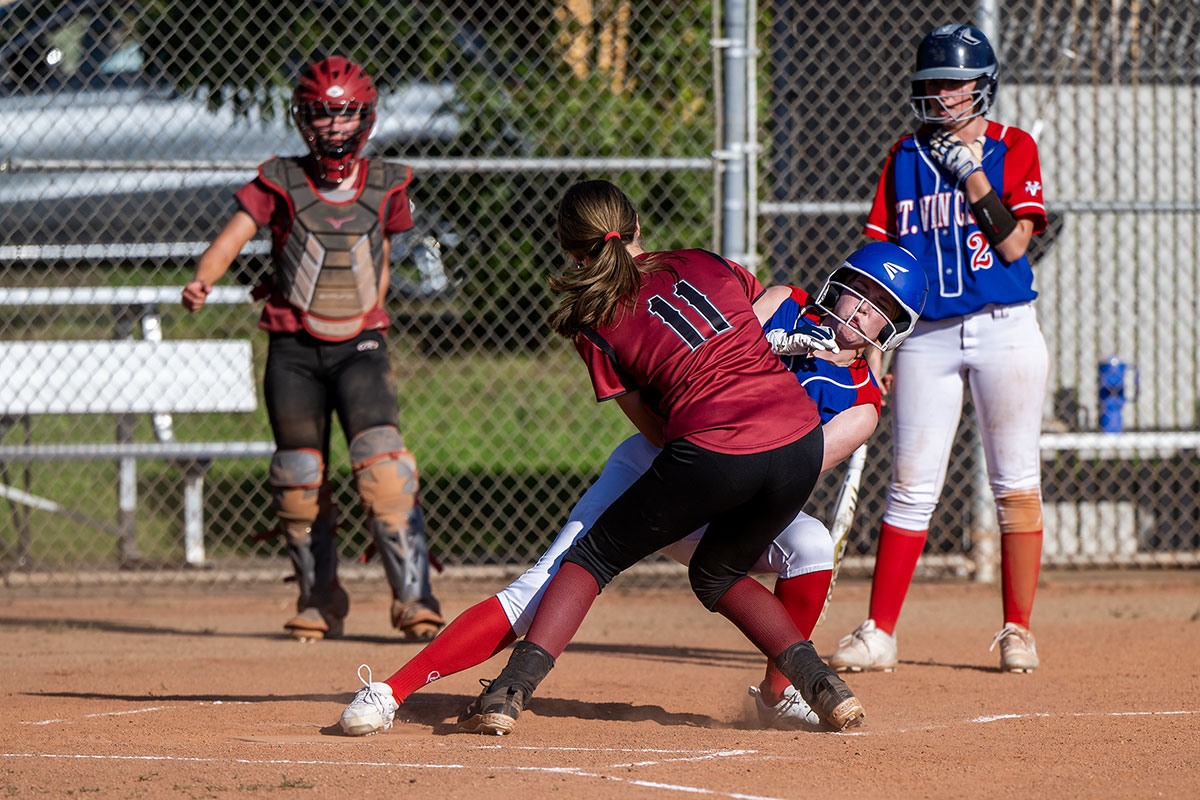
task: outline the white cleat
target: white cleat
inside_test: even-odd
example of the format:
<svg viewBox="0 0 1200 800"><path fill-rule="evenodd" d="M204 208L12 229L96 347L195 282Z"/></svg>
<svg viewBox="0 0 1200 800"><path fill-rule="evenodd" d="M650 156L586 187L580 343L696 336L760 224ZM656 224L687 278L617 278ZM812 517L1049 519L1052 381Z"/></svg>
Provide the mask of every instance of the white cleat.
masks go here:
<svg viewBox="0 0 1200 800"><path fill-rule="evenodd" d="M898 662L896 637L878 629L872 619L867 619L852 632L839 641L837 650L828 663L835 671L842 672L882 671L887 672L894 671Z"/></svg>
<svg viewBox="0 0 1200 800"><path fill-rule="evenodd" d="M1028 629L1016 623L1007 622L1003 628L995 634L989 653L999 644L1001 653L1000 668L1002 672L1023 673L1031 673L1040 665L1033 635Z"/></svg>
<svg viewBox="0 0 1200 800"><path fill-rule="evenodd" d="M364 686L356 692L352 700L340 716L340 724L346 735L357 736L368 735L390 729L393 723L394 714L398 709L398 705L393 696L392 688L386 683L371 681L371 672L367 664L359 666L358 675ZM363 678L362 671L365 667L368 677Z"/></svg>
<svg viewBox="0 0 1200 800"><path fill-rule="evenodd" d="M775 705L769 705L764 701L761 688L753 685L748 688L749 695L754 698L759 721L762 727L766 729L797 731L819 731L826 730L818 716L795 688L788 685L784 690L781 698Z"/></svg>

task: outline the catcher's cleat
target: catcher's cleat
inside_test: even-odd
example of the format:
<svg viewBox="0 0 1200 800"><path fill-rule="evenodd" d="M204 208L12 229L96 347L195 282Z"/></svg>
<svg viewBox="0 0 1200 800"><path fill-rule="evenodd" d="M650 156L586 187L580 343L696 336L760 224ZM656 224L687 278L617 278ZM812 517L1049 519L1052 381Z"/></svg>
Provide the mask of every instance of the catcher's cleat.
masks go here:
<svg viewBox="0 0 1200 800"><path fill-rule="evenodd" d="M432 597L426 600L409 601L393 600L391 611L392 624L405 638L415 640L431 640L446 623L440 612L440 605Z"/></svg>
<svg viewBox="0 0 1200 800"><path fill-rule="evenodd" d="M331 590L328 600L320 606L312 605L298 610L297 614L285 623L284 627L290 637L302 642L316 641L328 638L340 638L344 631L344 621L349 609L349 596L340 585Z"/></svg>
<svg viewBox="0 0 1200 800"><path fill-rule="evenodd" d="M1000 668L1002 672L1021 673L1031 673L1040 665L1033 635L1028 629L1016 623L1008 622L995 635L989 652L999 644L1001 653Z"/></svg>
<svg viewBox="0 0 1200 800"><path fill-rule="evenodd" d="M803 640L791 646L776 658L776 667L787 677L823 723L838 731L860 726L865 720L865 712L861 703L845 683L817 654L811 641Z"/></svg>
<svg viewBox="0 0 1200 800"><path fill-rule="evenodd" d="M370 667L363 663L358 670L358 677L364 686L355 693L353 698L340 717L340 726L347 735L354 736L370 735L391 728L398 705L393 696L393 690L388 684L381 682L372 682ZM368 677L363 678L362 671L365 667Z"/></svg>
<svg viewBox="0 0 1200 800"><path fill-rule="evenodd" d="M555 659L544 649L533 643L522 641L515 646L508 663L497 678L491 681L480 679L484 690L460 715L457 724L461 731L473 733L504 735L512 732L517 719L536 688L554 665Z"/></svg>
<svg viewBox="0 0 1200 800"><path fill-rule="evenodd" d="M753 685L747 688L749 695L754 698L758 719L762 728L769 729L795 731L818 731L825 730L820 719L796 689L790 686L785 688L779 701L769 706L764 699L761 687Z"/></svg>
<svg viewBox="0 0 1200 800"><path fill-rule="evenodd" d="M885 671L890 672L895 670L898 661L896 637L877 628L872 619L867 619L852 632L839 641L837 650L831 658L829 663L837 672Z"/></svg>

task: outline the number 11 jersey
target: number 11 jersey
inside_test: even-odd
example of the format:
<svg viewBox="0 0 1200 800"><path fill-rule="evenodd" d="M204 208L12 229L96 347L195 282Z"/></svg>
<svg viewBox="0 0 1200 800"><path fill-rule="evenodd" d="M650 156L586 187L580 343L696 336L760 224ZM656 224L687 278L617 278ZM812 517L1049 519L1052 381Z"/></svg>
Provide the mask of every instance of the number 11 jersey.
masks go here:
<svg viewBox="0 0 1200 800"><path fill-rule="evenodd" d="M621 307L608 324L585 330L574 342L589 370L597 399L603 401L637 390L665 421L665 441L683 438L712 451L731 454L764 452L799 440L821 422L815 405L791 373L771 351L751 305L764 290L758 280L741 266L701 249L638 255L637 260L662 259L667 267L645 275L635 302Z"/></svg>

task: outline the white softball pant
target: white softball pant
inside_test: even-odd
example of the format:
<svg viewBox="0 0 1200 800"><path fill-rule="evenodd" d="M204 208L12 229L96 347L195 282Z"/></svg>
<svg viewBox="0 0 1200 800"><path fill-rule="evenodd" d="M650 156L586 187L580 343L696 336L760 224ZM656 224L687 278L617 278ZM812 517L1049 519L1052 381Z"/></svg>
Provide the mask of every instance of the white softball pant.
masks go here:
<svg viewBox="0 0 1200 800"><path fill-rule="evenodd" d="M892 409L894 465L883 522L909 530L927 530L946 478L949 456L961 414L964 382L969 385L979 422L991 488L994 494L1040 488L1039 438L1048 370L1048 355L1032 303L989 308L963 317L936 321L921 321L897 351L891 369L894 381L888 402Z"/></svg>
<svg viewBox="0 0 1200 800"><path fill-rule="evenodd" d="M569 519L549 548L530 569L497 594L512 627L518 636L523 636L528 630L546 587L557 570L567 549L589 530L604 510L646 471L660 451L638 433L620 444L609 457L599 477L570 512ZM833 569L833 545L829 532L821 522L801 512L760 558L753 568L753 572L774 573L785 579L812 572ZM659 551L687 566L705 529L701 528L687 537Z"/></svg>

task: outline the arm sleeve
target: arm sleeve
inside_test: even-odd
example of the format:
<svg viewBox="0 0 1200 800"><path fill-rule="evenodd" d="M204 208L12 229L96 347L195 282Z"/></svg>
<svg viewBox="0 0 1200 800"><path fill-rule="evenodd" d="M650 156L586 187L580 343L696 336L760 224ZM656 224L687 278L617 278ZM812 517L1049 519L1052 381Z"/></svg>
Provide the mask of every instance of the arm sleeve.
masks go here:
<svg viewBox="0 0 1200 800"><path fill-rule="evenodd" d="M901 143L897 143L890 151L881 172L874 199L864 230L865 235L874 239L886 241L898 241L894 183L895 161L894 156Z"/></svg>
<svg viewBox="0 0 1200 800"><path fill-rule="evenodd" d="M597 400L600 402L614 398L638 389L619 368L615 361L615 356L602 340L594 332L588 331L576 337L574 344L587 367Z"/></svg>
<svg viewBox="0 0 1200 800"><path fill-rule="evenodd" d="M235 199L240 208L248 213L254 220L260 228L269 223L275 211L277 195L261 179L257 177L245 185L235 193Z"/></svg>
<svg viewBox="0 0 1200 800"><path fill-rule="evenodd" d="M1005 155L1003 180L1004 190L1001 199L1003 203L1016 218L1024 217L1033 219L1035 235L1045 230L1047 223L1047 218L1042 191L1039 155L1035 141L1026 132L1010 128L1005 138L1008 149Z"/></svg>

